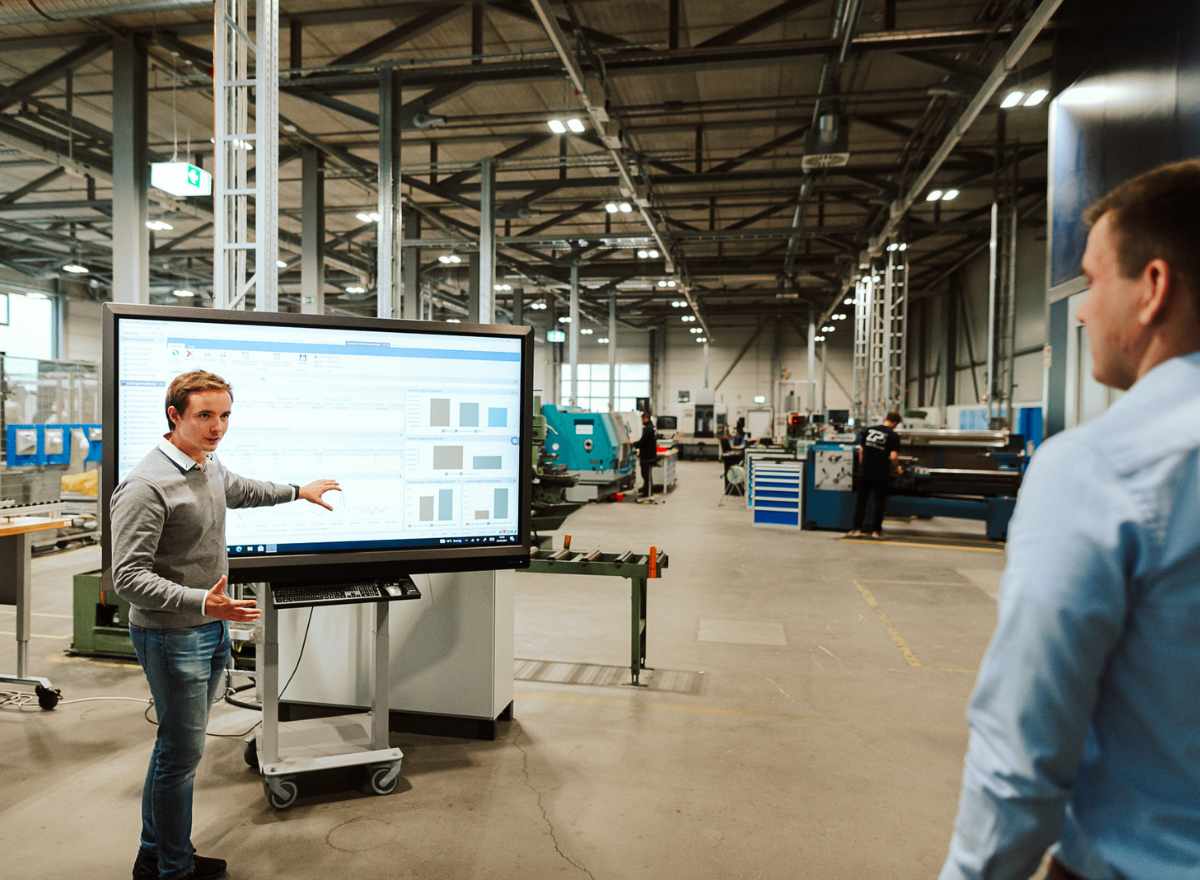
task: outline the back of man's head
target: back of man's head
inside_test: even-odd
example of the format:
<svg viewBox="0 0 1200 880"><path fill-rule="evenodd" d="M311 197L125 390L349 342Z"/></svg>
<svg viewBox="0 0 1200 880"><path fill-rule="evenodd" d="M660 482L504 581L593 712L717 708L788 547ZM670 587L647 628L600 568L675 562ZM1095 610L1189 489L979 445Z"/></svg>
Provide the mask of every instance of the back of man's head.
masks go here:
<svg viewBox="0 0 1200 880"><path fill-rule="evenodd" d="M1163 259L1171 269L1173 283L1185 287L1192 301L1193 317L1200 321L1200 221L1200 161L1194 159L1164 165L1122 183L1093 204L1084 212L1088 225L1094 225L1107 214L1115 236L1117 264L1122 275L1127 278L1137 277L1152 260Z"/></svg>
<svg viewBox="0 0 1200 880"><path fill-rule="evenodd" d="M893 411L886 414L884 421L892 427L896 427L902 423L902 418L898 412Z"/></svg>

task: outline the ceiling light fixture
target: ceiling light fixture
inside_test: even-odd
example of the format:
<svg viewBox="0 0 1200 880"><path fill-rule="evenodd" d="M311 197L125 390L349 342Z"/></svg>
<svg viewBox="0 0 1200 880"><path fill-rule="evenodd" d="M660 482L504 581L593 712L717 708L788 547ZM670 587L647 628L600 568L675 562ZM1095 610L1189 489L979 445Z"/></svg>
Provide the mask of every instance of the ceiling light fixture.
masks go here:
<svg viewBox="0 0 1200 880"><path fill-rule="evenodd" d="M819 335L814 337L814 341L819 342L824 342L826 339L826 337L822 335Z"/></svg>
<svg viewBox="0 0 1200 880"><path fill-rule="evenodd" d="M565 324L571 323L572 318L568 315L558 316L558 322Z"/></svg>
<svg viewBox="0 0 1200 880"><path fill-rule="evenodd" d="M286 269L288 265L287 262L281 259L277 259L277 268L282 269Z"/></svg>
<svg viewBox="0 0 1200 880"><path fill-rule="evenodd" d="M644 249L637 250L637 259L648 259L648 251Z"/></svg>
<svg viewBox="0 0 1200 880"><path fill-rule="evenodd" d="M651 248L648 252L648 257L651 259L657 259L661 256L659 250Z"/></svg>
<svg viewBox="0 0 1200 880"><path fill-rule="evenodd" d="M939 189L936 189L929 192L926 197L926 201L933 202L937 201L941 199L943 194L943 191Z"/></svg>
<svg viewBox="0 0 1200 880"><path fill-rule="evenodd" d="M163 220L148 220L145 224L148 230L159 232L164 231L169 231L174 229L173 225Z"/></svg>
<svg viewBox="0 0 1200 880"><path fill-rule="evenodd" d="M1049 93L1047 89L1036 89L1030 93L1023 103L1023 107L1030 108L1035 107L1039 105L1048 97Z"/></svg>
<svg viewBox="0 0 1200 880"><path fill-rule="evenodd" d="M1001 109L1010 109L1020 104L1026 97L1024 92L1020 90L1010 90L1001 103Z"/></svg>
<svg viewBox="0 0 1200 880"><path fill-rule="evenodd" d="M461 319L457 318L447 318L445 322L448 323L454 323L456 324L461 323Z"/></svg>
<svg viewBox="0 0 1200 880"><path fill-rule="evenodd" d="M626 214L631 213L633 209L631 204L626 201L621 201L618 206L620 212Z"/></svg>
<svg viewBox="0 0 1200 880"><path fill-rule="evenodd" d="M179 298L190 298L195 296L195 294L192 290L184 288L171 290L172 296Z"/></svg>
<svg viewBox="0 0 1200 880"><path fill-rule="evenodd" d="M830 325L826 325L822 327L822 332L827 333L835 332L836 326L831 324Z"/></svg>
<svg viewBox="0 0 1200 880"><path fill-rule="evenodd" d="M561 120L557 118L553 118L547 121L547 124L552 133L561 135L567 132L566 124Z"/></svg>
<svg viewBox="0 0 1200 880"><path fill-rule="evenodd" d="M63 271L72 274L82 275L83 274L88 274L89 271L87 267L77 263L69 263L62 266Z"/></svg>
<svg viewBox="0 0 1200 880"><path fill-rule="evenodd" d="M942 197L942 201L951 201L957 198L959 194L959 189L948 189L943 193Z"/></svg>
<svg viewBox="0 0 1200 880"><path fill-rule="evenodd" d="M499 292L509 292L513 289L511 285L506 283L499 283L495 285L494 289Z"/></svg>
<svg viewBox="0 0 1200 880"><path fill-rule="evenodd" d="M356 213L355 217L362 223L378 223L381 221L381 217L380 213L376 212L363 211Z"/></svg>
<svg viewBox="0 0 1200 880"><path fill-rule="evenodd" d="M578 134L582 134L587 130L582 120L576 117L571 117L566 120L567 128L573 133Z"/></svg>
<svg viewBox="0 0 1200 880"><path fill-rule="evenodd" d="M607 213L612 214L618 213L619 209L619 205L615 202L609 202L605 204L605 209Z"/></svg>
<svg viewBox="0 0 1200 880"><path fill-rule="evenodd" d="M344 288L345 292L349 294L361 294L366 293L366 288L360 285L350 285Z"/></svg>
<svg viewBox="0 0 1200 880"><path fill-rule="evenodd" d="M707 343L708 340L706 336L699 336L695 339L697 343Z"/></svg>
<svg viewBox="0 0 1200 880"><path fill-rule="evenodd" d="M591 328L581 327L579 331L581 335L589 336L594 334L594 330Z"/></svg>
<svg viewBox="0 0 1200 880"><path fill-rule="evenodd" d="M599 337L596 341L600 344L609 344L611 340L607 337Z"/></svg>

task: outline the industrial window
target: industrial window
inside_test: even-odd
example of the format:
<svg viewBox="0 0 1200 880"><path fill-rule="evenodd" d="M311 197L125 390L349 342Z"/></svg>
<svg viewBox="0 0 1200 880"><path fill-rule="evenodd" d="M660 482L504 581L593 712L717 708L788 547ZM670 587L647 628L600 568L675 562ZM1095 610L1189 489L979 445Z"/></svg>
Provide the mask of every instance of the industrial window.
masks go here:
<svg viewBox="0 0 1200 880"><path fill-rule="evenodd" d="M54 304L47 296L40 294L4 294L0 299L7 301L6 305L0 305L0 318L7 318L7 322L0 322L0 351L11 357L21 357L51 359L55 357L54 346L55 329Z"/></svg>
<svg viewBox="0 0 1200 880"><path fill-rule="evenodd" d="M583 409L596 412L607 412L609 405L609 368L607 363L594 364L579 364L577 403ZM615 407L617 411L632 411L636 409L636 398L650 396L650 364L625 363L616 365ZM571 367L563 363L561 375L560 400L569 404L571 391Z"/></svg>

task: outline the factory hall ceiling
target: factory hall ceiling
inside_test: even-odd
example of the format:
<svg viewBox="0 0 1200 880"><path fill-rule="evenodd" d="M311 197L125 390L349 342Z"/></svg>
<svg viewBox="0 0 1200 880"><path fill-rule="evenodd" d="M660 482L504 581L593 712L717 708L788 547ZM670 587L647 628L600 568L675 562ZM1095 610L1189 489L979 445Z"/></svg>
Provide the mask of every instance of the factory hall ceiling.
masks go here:
<svg viewBox="0 0 1200 880"><path fill-rule="evenodd" d="M545 3L586 79L589 98L604 109L637 189L623 193L613 154L594 130L554 134L547 121L586 115L546 25L528 0L384 4L283 0L280 27L280 289L283 308L298 309L302 220L301 155L315 147L323 167L327 304L340 311L373 313L378 192L380 77L397 70L406 120L400 155L408 259L420 260L420 284L435 296L440 318L461 313L480 221L480 159L495 157L498 306L507 310L515 287L526 301L560 301L577 264L584 303L597 316L615 292L620 320L632 328L661 326L685 286L711 329L778 317L798 320L837 301L894 202L913 185L1037 5L1023 0L591 0ZM158 11L32 22L25 0L0 0L0 269L11 277L62 278L77 295L111 296L113 117L127 111L113 94L113 42L131 39L149 55L149 155L154 160L179 159L213 169L212 7L165 2ZM1040 224L1045 198L1046 107L1000 109L1006 90L1049 88L1053 21L941 165L929 188L958 191L954 201L917 201L900 226L914 288L932 287L987 244L991 203L999 192ZM187 286L204 302L212 274L212 204L194 200L168 208L152 200L148 215L166 226L151 237L151 301L173 301L171 290ZM844 137L845 164L829 166L811 137L817 120ZM84 261L92 271L84 284L61 274L63 264ZM637 206L639 199L670 253L662 254ZM635 209L610 213L605 205L624 201ZM437 259L454 252L467 258L457 265Z"/></svg>

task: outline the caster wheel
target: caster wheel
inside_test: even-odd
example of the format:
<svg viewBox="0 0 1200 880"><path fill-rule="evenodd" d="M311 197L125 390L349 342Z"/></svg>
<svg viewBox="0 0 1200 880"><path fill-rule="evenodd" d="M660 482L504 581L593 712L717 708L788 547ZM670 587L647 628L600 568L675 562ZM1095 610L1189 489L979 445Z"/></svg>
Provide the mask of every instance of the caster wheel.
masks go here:
<svg viewBox="0 0 1200 880"><path fill-rule="evenodd" d="M277 780L273 783L264 783L267 799L271 806L278 810L284 810L289 808L296 802L298 795L298 787L295 780L285 778Z"/></svg>
<svg viewBox="0 0 1200 880"><path fill-rule="evenodd" d="M400 781L399 767L389 766L372 767L369 772L368 782L370 791L377 795L387 795L396 791Z"/></svg>
<svg viewBox="0 0 1200 880"><path fill-rule="evenodd" d="M57 689L50 689L46 688L41 685L36 685L35 691L40 708L48 711L54 709L61 698L61 692Z"/></svg>
<svg viewBox="0 0 1200 880"><path fill-rule="evenodd" d="M245 762L248 767L256 771L259 769L257 751L257 743L256 738L252 738L246 742L244 749L243 756Z"/></svg>

